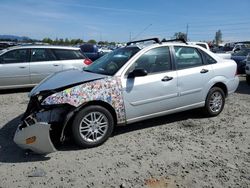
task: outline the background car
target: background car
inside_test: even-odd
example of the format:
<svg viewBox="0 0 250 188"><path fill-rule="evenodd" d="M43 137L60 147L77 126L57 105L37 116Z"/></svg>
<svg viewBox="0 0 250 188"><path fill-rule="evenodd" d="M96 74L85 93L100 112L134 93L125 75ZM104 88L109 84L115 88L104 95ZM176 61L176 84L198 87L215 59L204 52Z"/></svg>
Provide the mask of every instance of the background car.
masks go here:
<svg viewBox="0 0 250 188"><path fill-rule="evenodd" d="M36 46L33 45L29 46L18 46L6 49L0 51L0 89L6 89L26 87L32 87L51 74L62 70L75 68L80 69L92 63L81 51L80 48L67 47L53 46Z"/></svg>
<svg viewBox="0 0 250 188"><path fill-rule="evenodd" d="M10 42L6 41L8 42L2 41L0 41L0 50L13 46L17 45L16 44L15 42Z"/></svg>
<svg viewBox="0 0 250 188"><path fill-rule="evenodd" d="M237 64L237 68L238 74L245 74L246 59L248 54L250 53L250 48L245 48L241 50L239 50L231 54L231 59L233 59Z"/></svg>
<svg viewBox="0 0 250 188"><path fill-rule="evenodd" d="M210 50L210 49L209 45L205 42L188 42L188 44L201 46L202 47L208 50Z"/></svg>
<svg viewBox="0 0 250 188"><path fill-rule="evenodd" d="M81 50L91 61L94 61L103 55L99 52L99 47L98 49L97 45L93 44L84 44L79 46Z"/></svg>
<svg viewBox="0 0 250 188"><path fill-rule="evenodd" d="M249 53L246 60L246 68L245 66L246 78L247 84L250 85L250 53Z"/></svg>

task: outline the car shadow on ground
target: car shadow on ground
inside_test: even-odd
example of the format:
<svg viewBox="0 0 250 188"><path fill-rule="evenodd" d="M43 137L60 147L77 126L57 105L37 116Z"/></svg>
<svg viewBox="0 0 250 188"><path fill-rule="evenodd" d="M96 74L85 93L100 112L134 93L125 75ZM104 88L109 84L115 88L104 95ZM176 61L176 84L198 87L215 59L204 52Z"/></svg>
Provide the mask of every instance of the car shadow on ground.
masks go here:
<svg viewBox="0 0 250 188"><path fill-rule="evenodd" d="M50 159L50 157L43 155L36 154L32 152L27 152L23 150L16 145L13 140L14 135L18 125L20 122L22 115L18 116L3 126L0 130L0 162L5 163L21 163L26 162L45 161ZM191 110L170 115L164 116L143 121L125 126L115 127L112 137L122 134L135 131L154 127L172 123L189 119L200 119L205 117L200 111L200 109L194 109L196 110ZM57 146L58 151L66 151L83 150L75 144L72 139L66 141L61 145Z"/></svg>
<svg viewBox="0 0 250 188"><path fill-rule="evenodd" d="M245 76L241 76L240 79L239 85L236 91L236 93L243 94L250 94L250 85L247 84Z"/></svg>
<svg viewBox="0 0 250 188"><path fill-rule="evenodd" d="M33 89L31 88L22 88L20 89L8 89L0 90L0 94L9 94L18 93L29 92Z"/></svg>
<svg viewBox="0 0 250 188"><path fill-rule="evenodd" d="M23 162L42 161L48 160L51 158L42 155L32 154L27 155L28 153L23 150L16 145L13 140L14 135L17 127L19 123L22 116L23 115L19 115L19 116L15 118L3 126L0 130L0 162L5 163L18 163Z"/></svg>
<svg viewBox="0 0 250 188"><path fill-rule="evenodd" d="M201 109L193 109L195 110L191 110L178 113L159 117L146 120L124 126L119 126L115 127L112 135L110 136L113 137L118 136L118 135L127 133L139 130L141 130L154 127L161 126L175 122L187 120L191 120L198 119L207 118L201 111ZM69 139L62 145L55 147L60 151L68 151L83 150L74 143L73 139ZM88 148L84 150L87 150L92 148Z"/></svg>
<svg viewBox="0 0 250 188"><path fill-rule="evenodd" d="M120 126L115 128L113 135L114 136L125 133L154 127L161 126L165 124L169 124L172 123L186 120L191 119L198 119L207 118L201 111L201 109L193 109L195 110L190 110L173 114L150 119L142 121L135 123L130 124L126 126Z"/></svg>

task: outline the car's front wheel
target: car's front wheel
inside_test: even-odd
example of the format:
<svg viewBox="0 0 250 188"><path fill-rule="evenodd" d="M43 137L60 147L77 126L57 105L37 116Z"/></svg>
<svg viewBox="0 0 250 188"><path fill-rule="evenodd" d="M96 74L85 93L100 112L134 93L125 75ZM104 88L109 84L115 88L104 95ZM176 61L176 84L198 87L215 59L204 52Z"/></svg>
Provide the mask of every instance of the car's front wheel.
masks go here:
<svg viewBox="0 0 250 188"><path fill-rule="evenodd" d="M86 148L98 146L106 141L112 133L114 126L114 122L113 117L109 111L101 106L94 105L92 106L88 106L82 109L82 110L78 112L73 121L72 128L72 132L74 139L79 146Z"/></svg>
<svg viewBox="0 0 250 188"><path fill-rule="evenodd" d="M207 96L204 109L205 114L211 117L216 116L220 114L224 107L225 101L225 94L223 90L221 88L217 87L214 87L210 89Z"/></svg>

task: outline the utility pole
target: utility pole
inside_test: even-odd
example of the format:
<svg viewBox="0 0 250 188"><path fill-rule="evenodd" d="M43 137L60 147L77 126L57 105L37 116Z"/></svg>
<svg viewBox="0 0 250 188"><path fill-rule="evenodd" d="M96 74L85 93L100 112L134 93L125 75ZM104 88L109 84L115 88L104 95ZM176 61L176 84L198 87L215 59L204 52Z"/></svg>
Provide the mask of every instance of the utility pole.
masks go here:
<svg viewBox="0 0 250 188"><path fill-rule="evenodd" d="M188 40L188 35L189 25L187 23L186 30L186 40Z"/></svg>
<svg viewBox="0 0 250 188"><path fill-rule="evenodd" d="M151 24L150 24L146 27L133 38L132 40L134 40L143 33L151 26L153 25Z"/></svg>
<svg viewBox="0 0 250 188"><path fill-rule="evenodd" d="M133 40L132 39L132 32L130 32L129 37L129 41Z"/></svg>

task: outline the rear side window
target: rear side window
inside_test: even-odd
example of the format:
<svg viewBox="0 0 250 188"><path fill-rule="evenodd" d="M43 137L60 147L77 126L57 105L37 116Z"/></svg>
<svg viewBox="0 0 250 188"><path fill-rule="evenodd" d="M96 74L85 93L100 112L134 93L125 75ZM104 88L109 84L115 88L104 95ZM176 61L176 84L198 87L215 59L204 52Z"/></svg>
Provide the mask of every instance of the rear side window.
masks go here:
<svg viewBox="0 0 250 188"><path fill-rule="evenodd" d="M73 50L57 49L53 49L54 54L56 55L57 59L62 60L66 60L81 59L85 59L85 56L79 51L81 50Z"/></svg>
<svg viewBox="0 0 250 188"><path fill-rule="evenodd" d="M203 65L202 57L198 50L196 48L179 46L175 46L174 48L175 52L176 65L178 70L188 68L195 67Z"/></svg>
<svg viewBox="0 0 250 188"><path fill-rule="evenodd" d="M15 63L28 62L29 60L29 56L28 49L17 49L19 50L14 50L7 52L0 57L1 64L2 63Z"/></svg>
<svg viewBox="0 0 250 188"><path fill-rule="evenodd" d="M54 54L48 49L31 49L31 62L49 61L57 60L56 59L56 58Z"/></svg>
<svg viewBox="0 0 250 188"><path fill-rule="evenodd" d="M217 63L217 61L209 55L205 53L203 53L204 58L206 62L206 64L213 64Z"/></svg>

